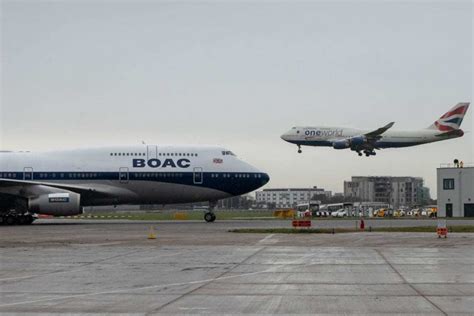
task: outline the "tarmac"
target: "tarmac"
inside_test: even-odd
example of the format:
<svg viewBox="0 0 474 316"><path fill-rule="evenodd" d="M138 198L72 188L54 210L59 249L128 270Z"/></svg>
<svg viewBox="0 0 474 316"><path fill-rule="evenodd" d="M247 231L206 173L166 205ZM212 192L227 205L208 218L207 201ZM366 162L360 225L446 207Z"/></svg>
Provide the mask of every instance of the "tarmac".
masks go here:
<svg viewBox="0 0 474 316"><path fill-rule="evenodd" d="M214 223L194 222L155 222L91 220L41 220L30 226L0 226L0 315L61 314L174 315L178 314L251 315L295 314L302 315L339 315L343 314L376 315L384 314L429 315L472 315L474 310L474 233L450 233L447 239L438 239L435 233L382 233L314 234L246 234L227 232L234 228L277 227L290 224L286 221L218 221ZM407 225L421 226L421 222L381 220L369 222L373 225ZM315 224L338 227L356 224L343 220L326 220ZM157 239L146 239L152 225ZM474 221L462 220L460 224L474 225Z"/></svg>

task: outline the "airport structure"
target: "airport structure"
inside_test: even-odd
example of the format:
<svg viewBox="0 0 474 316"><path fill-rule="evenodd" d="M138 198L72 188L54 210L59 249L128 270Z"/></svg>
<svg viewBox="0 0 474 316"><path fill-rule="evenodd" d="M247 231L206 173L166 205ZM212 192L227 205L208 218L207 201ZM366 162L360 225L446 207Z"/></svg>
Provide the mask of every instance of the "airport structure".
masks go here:
<svg viewBox="0 0 474 316"><path fill-rule="evenodd" d="M437 169L437 186L438 208L438 217L474 217L474 165L464 166L463 168L450 165L445 165Z"/></svg>
<svg viewBox="0 0 474 316"><path fill-rule="evenodd" d="M316 186L312 188L283 188L265 189L261 191L256 192L256 203L272 204L274 203L276 207L283 208L293 207L300 203L304 203L312 200L315 195L323 195L328 198L332 197L332 192L330 192Z"/></svg>
<svg viewBox="0 0 474 316"><path fill-rule="evenodd" d="M423 186L423 179L416 177L389 177L371 176L367 177L361 176L354 176L350 181L344 181L344 195L347 199L372 202L380 202L390 204L395 208L404 207L410 207L420 205L427 203L430 198L429 189Z"/></svg>

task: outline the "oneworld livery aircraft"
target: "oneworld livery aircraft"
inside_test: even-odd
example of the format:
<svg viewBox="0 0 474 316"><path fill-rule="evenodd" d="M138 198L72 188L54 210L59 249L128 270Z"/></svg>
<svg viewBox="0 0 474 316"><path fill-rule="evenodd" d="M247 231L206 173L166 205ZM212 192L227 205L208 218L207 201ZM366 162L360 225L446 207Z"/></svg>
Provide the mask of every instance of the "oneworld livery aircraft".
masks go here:
<svg viewBox="0 0 474 316"><path fill-rule="evenodd" d="M459 103L430 126L422 130L406 131L395 131L389 130L394 125L394 121L385 126L372 131L368 131L356 129L336 127L294 127L289 131L281 136L282 140L298 145L298 152L301 153L301 146L323 146L332 147L335 149L349 149L357 152L361 157L363 153L367 156L376 155L375 150L377 149L407 147L462 137L464 133L460 128L463 119L469 107L469 103Z"/></svg>
<svg viewBox="0 0 474 316"><path fill-rule="evenodd" d="M208 222L213 222L216 218L213 209L218 200L251 192L266 184L270 180L268 175L236 157L232 152L224 148L211 146L172 146L140 145L135 146L43 152L0 152L0 221L9 224L30 224L35 220L34 214L45 214L57 216L65 216L81 214L84 206L132 204L167 204L209 201L210 207L203 217Z"/></svg>

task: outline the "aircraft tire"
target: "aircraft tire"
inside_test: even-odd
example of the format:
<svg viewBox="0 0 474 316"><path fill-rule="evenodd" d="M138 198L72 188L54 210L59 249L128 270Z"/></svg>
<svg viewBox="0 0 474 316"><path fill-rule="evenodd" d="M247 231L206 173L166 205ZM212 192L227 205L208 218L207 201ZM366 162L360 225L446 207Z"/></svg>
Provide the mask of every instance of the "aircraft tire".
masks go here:
<svg viewBox="0 0 474 316"><path fill-rule="evenodd" d="M30 215L26 215L25 218L25 223L23 224L28 225L29 225L33 223L35 219L34 217Z"/></svg>
<svg viewBox="0 0 474 316"><path fill-rule="evenodd" d="M213 213L209 212L207 213L205 213L204 218L205 221L209 223L215 221L216 217Z"/></svg>
<svg viewBox="0 0 474 316"><path fill-rule="evenodd" d="M17 224L21 225L25 225L26 223L26 217L22 215L23 216L18 216L18 218L16 220Z"/></svg>
<svg viewBox="0 0 474 316"><path fill-rule="evenodd" d="M16 223L15 218L11 216L7 216L6 215L5 220L4 222L8 225L15 225Z"/></svg>

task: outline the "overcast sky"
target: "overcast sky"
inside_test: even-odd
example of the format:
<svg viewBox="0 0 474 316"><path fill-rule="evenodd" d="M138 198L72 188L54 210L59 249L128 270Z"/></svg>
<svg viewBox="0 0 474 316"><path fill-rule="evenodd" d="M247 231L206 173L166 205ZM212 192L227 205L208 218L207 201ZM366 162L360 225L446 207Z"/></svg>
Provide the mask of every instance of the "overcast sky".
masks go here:
<svg viewBox="0 0 474 316"><path fill-rule="evenodd" d="M471 107L462 127L471 132L461 139L409 148L382 150L376 157L360 158L353 152L306 146L300 156L295 146L282 141L280 135L295 125L329 125L374 129L395 120L394 129L419 129L427 127L456 103L472 100L473 11L471 2L329 2L293 2L249 1L245 2L77 1L1 1L1 70L0 149L27 149L34 150L137 143L217 144L228 147L244 160L268 172L272 180L266 187L306 187L315 185L337 192L343 192L343 181L354 175L391 175L424 177L432 195L436 195L436 167L455 158L474 163L473 120Z"/></svg>

